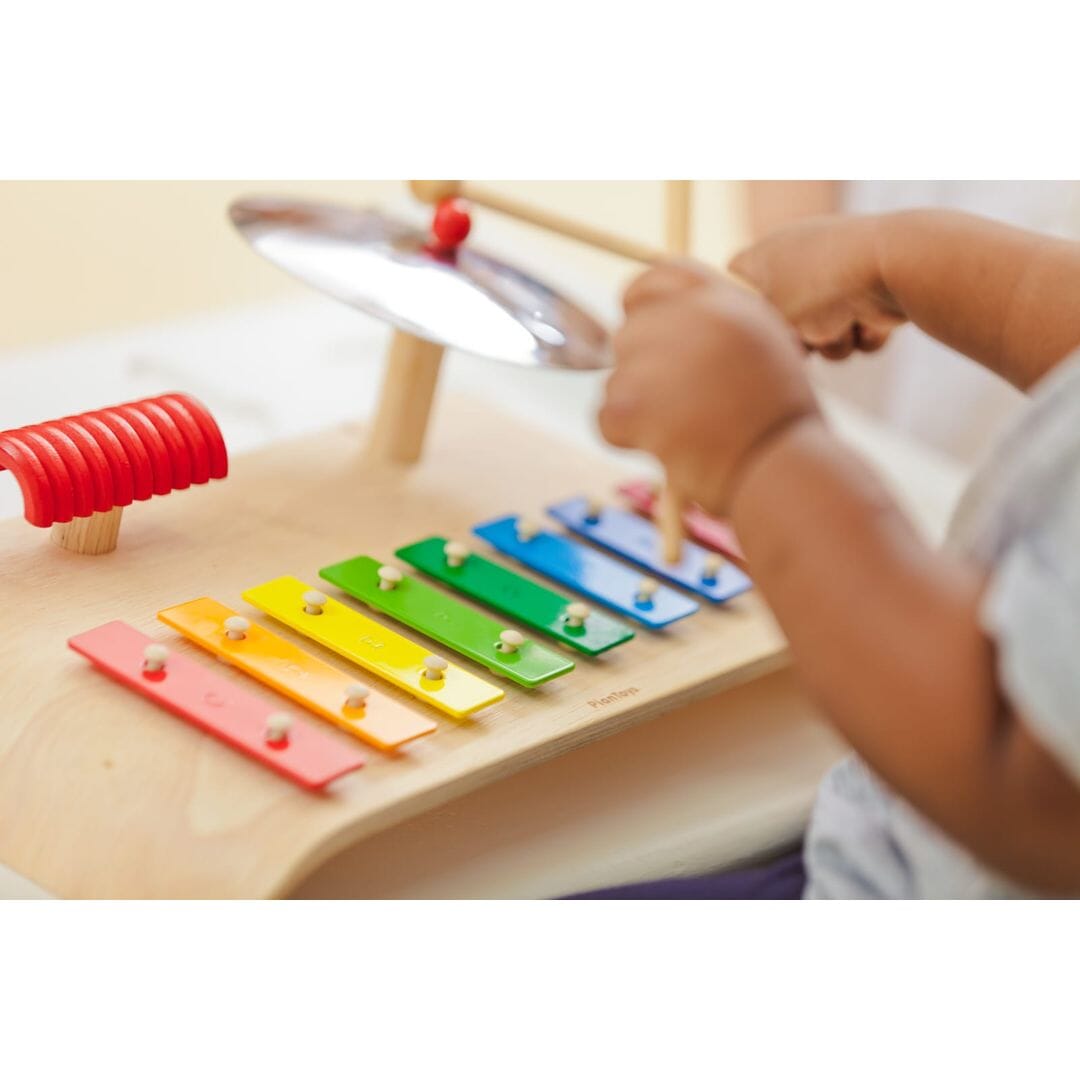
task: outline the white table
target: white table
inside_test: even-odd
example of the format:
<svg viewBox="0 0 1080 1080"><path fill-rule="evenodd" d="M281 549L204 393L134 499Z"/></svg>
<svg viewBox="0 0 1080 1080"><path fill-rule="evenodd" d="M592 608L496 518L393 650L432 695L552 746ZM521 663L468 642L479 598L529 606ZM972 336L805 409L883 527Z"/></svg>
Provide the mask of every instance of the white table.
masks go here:
<svg viewBox="0 0 1080 1080"><path fill-rule="evenodd" d="M843 750L801 695L790 673L780 672L534 767L376 835L328 863L298 891L302 896L546 896L644 877L705 871L753 857L794 839L802 828L818 779ZM213 410L234 453L370 412L375 402L386 330L329 301L314 298L230 311L0 356L0 429L172 389L191 391ZM454 355L443 378L448 389L483 396L576 444L596 445L592 417L601 382L600 376L527 371ZM959 467L881 427L835 399L826 403L836 429L875 464L929 536L939 536L965 477ZM0 474L0 518L21 514L21 501L13 479ZM36 887L0 866L0 896L42 895ZM343 387L330 412L315 401L320 378L332 376ZM0 580L0 601L9 600L18 584ZM610 313L610 296L593 305Z"/></svg>

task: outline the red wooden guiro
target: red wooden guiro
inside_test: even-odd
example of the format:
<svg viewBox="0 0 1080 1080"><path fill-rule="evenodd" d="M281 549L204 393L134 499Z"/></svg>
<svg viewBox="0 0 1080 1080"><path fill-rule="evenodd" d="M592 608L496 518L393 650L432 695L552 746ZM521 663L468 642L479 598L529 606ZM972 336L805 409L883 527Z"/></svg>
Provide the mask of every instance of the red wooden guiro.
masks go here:
<svg viewBox="0 0 1080 1080"><path fill-rule="evenodd" d="M126 505L227 476L228 455L220 429L210 412L196 399L181 393L169 393L0 433L0 470L11 470L23 495L25 520L38 527L61 526L79 519L99 519L96 537L86 540L86 529L71 529L54 535L64 548L98 554L114 548L120 510ZM102 525L107 514L111 524Z"/></svg>

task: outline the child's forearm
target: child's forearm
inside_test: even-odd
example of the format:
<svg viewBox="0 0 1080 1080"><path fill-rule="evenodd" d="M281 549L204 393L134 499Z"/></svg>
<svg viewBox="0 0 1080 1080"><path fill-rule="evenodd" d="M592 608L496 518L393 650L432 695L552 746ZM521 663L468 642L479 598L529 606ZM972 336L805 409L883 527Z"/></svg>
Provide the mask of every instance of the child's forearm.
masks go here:
<svg viewBox="0 0 1080 1080"><path fill-rule="evenodd" d="M886 215L879 219L876 234L877 262L884 287L904 315L932 336L981 363L1024 390L1080 344L1080 245L1046 237L958 212L927 210Z"/></svg>
<svg viewBox="0 0 1080 1080"><path fill-rule="evenodd" d="M749 239L756 240L791 222L815 216L836 213L840 206L842 185L840 181L818 180L786 181L757 180L744 182L744 196Z"/></svg>
<svg viewBox="0 0 1080 1080"><path fill-rule="evenodd" d="M924 545L871 472L839 444L820 420L807 418L773 440L747 466L735 489L732 515L757 584L775 611L807 686L845 737L883 779L989 864L1022 881L1048 890L1080 887L1080 794L1010 715L997 694L993 646L979 628L977 614L982 582L973 570Z"/></svg>

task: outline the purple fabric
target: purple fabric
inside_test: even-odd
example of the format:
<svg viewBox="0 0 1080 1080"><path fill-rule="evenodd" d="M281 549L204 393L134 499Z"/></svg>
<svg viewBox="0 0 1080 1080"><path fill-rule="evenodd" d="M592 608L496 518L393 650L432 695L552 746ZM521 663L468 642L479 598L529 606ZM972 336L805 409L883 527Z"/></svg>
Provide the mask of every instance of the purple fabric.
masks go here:
<svg viewBox="0 0 1080 1080"><path fill-rule="evenodd" d="M792 900L801 898L806 881L801 850L780 857L764 865L695 878L676 878L625 885L571 896L564 899L637 900Z"/></svg>

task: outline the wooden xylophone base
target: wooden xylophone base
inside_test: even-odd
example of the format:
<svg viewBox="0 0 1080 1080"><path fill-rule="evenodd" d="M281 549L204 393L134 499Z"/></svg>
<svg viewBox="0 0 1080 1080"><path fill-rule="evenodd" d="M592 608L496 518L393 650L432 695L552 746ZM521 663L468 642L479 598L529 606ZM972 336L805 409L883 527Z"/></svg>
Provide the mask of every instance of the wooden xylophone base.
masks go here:
<svg viewBox="0 0 1080 1080"><path fill-rule="evenodd" d="M472 524L514 510L540 517L546 504L582 491L610 497L623 475L605 461L526 428L483 403L448 399L441 403L423 462L406 470L374 466L363 461L364 432L357 426L343 427L234 459L229 479L130 507L116 552L93 559L62 550L20 519L0 523L0 688L0 860L57 895L77 897L235 897L283 895L329 858L357 841L501 777L786 664L786 645L754 591L720 609L703 611L659 634L641 630L634 640L595 660L579 656L573 673L530 692L507 682L507 698L466 723L439 718L439 730L395 758L372 752L366 767L312 796L99 675L66 647L67 637L118 617L204 664L211 660L156 620L157 610L206 594L243 611L242 589L285 573L315 582L319 567L364 551L390 559L395 548L433 533L468 539ZM221 668L255 694L274 695L241 673ZM337 657L279 627L278 631L338 665Z"/></svg>

